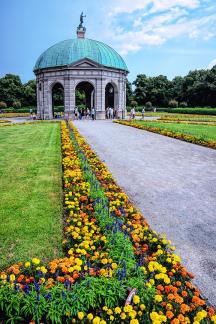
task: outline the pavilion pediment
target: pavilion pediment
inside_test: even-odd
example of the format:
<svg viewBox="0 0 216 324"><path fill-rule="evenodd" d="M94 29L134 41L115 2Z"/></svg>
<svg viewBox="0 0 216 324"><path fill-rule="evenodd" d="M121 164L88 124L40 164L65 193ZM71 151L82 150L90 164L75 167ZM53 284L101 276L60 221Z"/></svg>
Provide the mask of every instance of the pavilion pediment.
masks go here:
<svg viewBox="0 0 216 324"><path fill-rule="evenodd" d="M87 58L85 58L80 60L76 62L75 62L70 65L72 67L88 68L97 68L101 66L101 65Z"/></svg>

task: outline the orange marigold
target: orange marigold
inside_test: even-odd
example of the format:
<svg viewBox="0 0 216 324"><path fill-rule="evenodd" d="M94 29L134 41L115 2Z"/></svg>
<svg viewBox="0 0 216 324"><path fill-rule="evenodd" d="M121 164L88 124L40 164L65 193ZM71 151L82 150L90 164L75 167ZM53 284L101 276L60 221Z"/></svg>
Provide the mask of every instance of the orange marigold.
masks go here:
<svg viewBox="0 0 216 324"><path fill-rule="evenodd" d="M174 316L173 312L172 311L168 311L166 312L166 316L168 319L172 319Z"/></svg>

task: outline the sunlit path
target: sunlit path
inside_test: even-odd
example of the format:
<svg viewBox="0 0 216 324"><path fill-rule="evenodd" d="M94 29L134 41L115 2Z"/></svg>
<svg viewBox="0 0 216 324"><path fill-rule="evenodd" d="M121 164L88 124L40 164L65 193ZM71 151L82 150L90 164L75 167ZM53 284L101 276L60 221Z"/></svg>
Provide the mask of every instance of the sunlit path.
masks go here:
<svg viewBox="0 0 216 324"><path fill-rule="evenodd" d="M216 151L214 150L184 142L141 130L115 124L108 121L76 121L75 124L93 148L105 162L119 183L144 214L153 228L162 233L166 233L168 238L172 240L177 248L177 252L182 258L183 262L196 276L195 282L201 290L205 291L205 296L216 306L216 249L216 198Z"/></svg>

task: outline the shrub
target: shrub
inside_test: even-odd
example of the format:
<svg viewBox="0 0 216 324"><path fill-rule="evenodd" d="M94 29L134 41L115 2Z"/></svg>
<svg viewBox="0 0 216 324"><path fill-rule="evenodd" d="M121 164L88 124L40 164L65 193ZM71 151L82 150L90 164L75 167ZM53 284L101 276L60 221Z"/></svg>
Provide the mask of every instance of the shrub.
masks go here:
<svg viewBox="0 0 216 324"><path fill-rule="evenodd" d="M21 102L18 100L17 100L13 102L13 107L16 109L20 109L21 107Z"/></svg>
<svg viewBox="0 0 216 324"><path fill-rule="evenodd" d="M170 100L168 106L171 108L177 108L178 106L178 102L175 100Z"/></svg>
<svg viewBox="0 0 216 324"><path fill-rule="evenodd" d="M137 101L133 100L131 102L131 106L134 107L136 107L138 105Z"/></svg>
<svg viewBox="0 0 216 324"><path fill-rule="evenodd" d="M216 108L176 108L174 109L167 109L167 112L173 113L188 114L192 114L209 115L216 115Z"/></svg>
<svg viewBox="0 0 216 324"><path fill-rule="evenodd" d="M149 100L148 102L146 102L145 106L147 106L145 107L149 109L152 108L152 104Z"/></svg>
<svg viewBox="0 0 216 324"><path fill-rule="evenodd" d="M2 109L7 108L7 104L3 101L1 101L0 104L0 109L2 108L4 108Z"/></svg>
<svg viewBox="0 0 216 324"><path fill-rule="evenodd" d="M189 105L186 104L188 103L184 101L185 102L180 102L179 107L184 108L185 108Z"/></svg>

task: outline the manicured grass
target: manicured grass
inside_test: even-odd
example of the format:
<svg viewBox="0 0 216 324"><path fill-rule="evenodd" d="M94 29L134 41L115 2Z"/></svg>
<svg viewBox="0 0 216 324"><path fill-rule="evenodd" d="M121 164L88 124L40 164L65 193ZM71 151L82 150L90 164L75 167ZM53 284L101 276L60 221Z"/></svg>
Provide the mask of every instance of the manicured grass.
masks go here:
<svg viewBox="0 0 216 324"><path fill-rule="evenodd" d="M189 114L179 114L175 113L159 112L146 112L145 115L145 117L160 117L160 119L165 120L175 120L194 121L209 121L216 122L216 116L205 115ZM139 112L136 113L137 118L141 117L141 113ZM130 116L130 113L127 113L128 116Z"/></svg>
<svg viewBox="0 0 216 324"><path fill-rule="evenodd" d="M201 121L216 122L216 116L200 115L195 115L179 114L175 114L169 113L171 114L167 114L161 115L161 118L159 119L166 120L172 120L192 121L203 122Z"/></svg>
<svg viewBox="0 0 216 324"><path fill-rule="evenodd" d="M162 129L170 130L172 131L194 136L195 137L199 139L208 140L212 140L216 141L216 126L203 125L178 123L171 123L155 122L147 121L149 122L135 120L136 125L137 124L143 124L149 126L156 127Z"/></svg>
<svg viewBox="0 0 216 324"><path fill-rule="evenodd" d="M24 261L33 257L37 257L46 260L57 257L62 256L61 240L62 242L62 181L61 158L60 133L60 125L56 123L36 123L29 125L24 125L5 127L0 127L0 197L1 201L0 218L0 269L10 265L19 261Z"/></svg>

